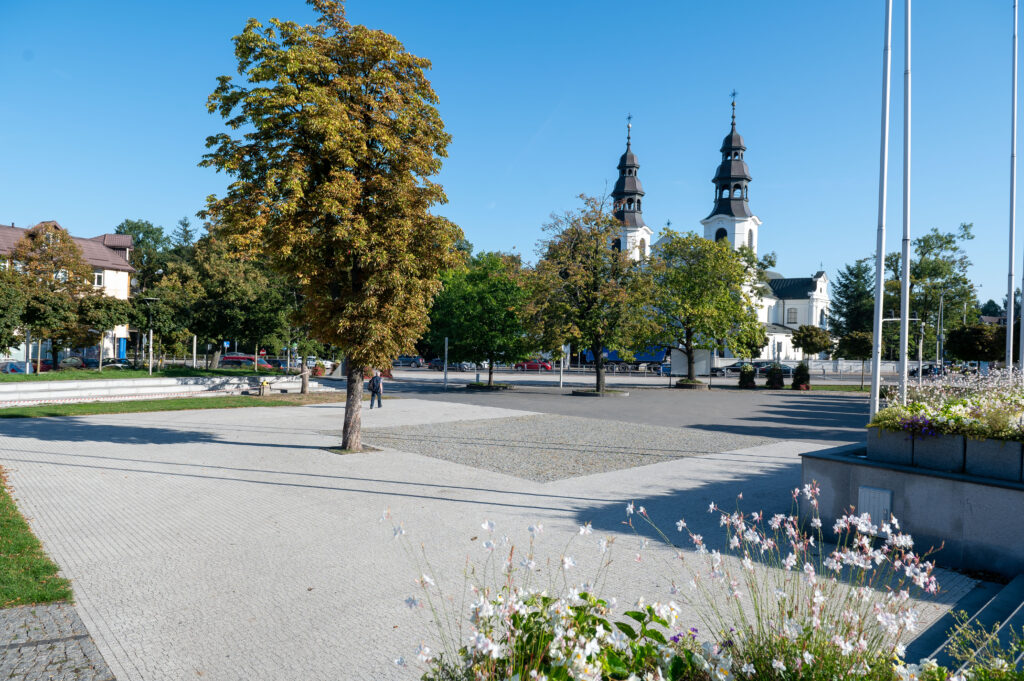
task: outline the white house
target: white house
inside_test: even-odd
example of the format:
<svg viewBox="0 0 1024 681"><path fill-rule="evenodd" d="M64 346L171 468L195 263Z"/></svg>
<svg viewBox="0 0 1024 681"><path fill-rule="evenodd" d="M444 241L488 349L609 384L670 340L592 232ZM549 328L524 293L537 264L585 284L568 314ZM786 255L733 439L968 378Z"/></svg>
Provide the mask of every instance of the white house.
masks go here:
<svg viewBox="0 0 1024 681"><path fill-rule="evenodd" d="M131 274L135 271L130 262L133 240L132 235L105 234L91 238L71 237L82 251L83 258L93 271L93 286L110 296L125 300L129 299L131 288ZM125 357L129 329L123 324L105 334L102 345L103 357ZM6 256L5 263L17 244L31 228L19 228L12 225L0 225L0 257ZM20 359L26 357L24 343L18 348L12 350L12 357ZM38 224L51 224L65 231L55 220ZM99 348L93 348L87 355L96 353Z"/></svg>

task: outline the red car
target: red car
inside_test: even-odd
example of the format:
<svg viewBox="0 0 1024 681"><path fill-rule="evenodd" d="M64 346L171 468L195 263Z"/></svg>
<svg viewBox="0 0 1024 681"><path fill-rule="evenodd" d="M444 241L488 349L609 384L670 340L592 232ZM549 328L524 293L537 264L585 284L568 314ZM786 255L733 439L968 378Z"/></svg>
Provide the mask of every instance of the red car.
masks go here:
<svg viewBox="0 0 1024 681"><path fill-rule="evenodd" d="M220 368L230 368L247 367L251 368L253 365L253 355L235 354L228 354L221 357ZM261 356L258 361L258 369L263 370L272 371L276 369Z"/></svg>
<svg viewBox="0 0 1024 681"><path fill-rule="evenodd" d="M543 360L526 360L528 361L518 363L514 366L515 370L522 371L553 371L552 365L548 362Z"/></svg>

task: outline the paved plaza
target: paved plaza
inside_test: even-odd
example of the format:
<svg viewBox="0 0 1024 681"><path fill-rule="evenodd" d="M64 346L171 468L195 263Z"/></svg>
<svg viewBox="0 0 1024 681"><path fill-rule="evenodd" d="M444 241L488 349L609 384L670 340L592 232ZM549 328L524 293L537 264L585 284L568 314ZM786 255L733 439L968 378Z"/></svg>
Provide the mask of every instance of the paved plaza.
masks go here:
<svg viewBox="0 0 1024 681"><path fill-rule="evenodd" d="M112 672L121 681L188 679L416 679L419 670L394 665L399 655L414 663L417 644L433 640L429 609L408 609L403 600L418 593L420 545L430 561L430 572L449 594L461 592L466 560L486 560L484 520L494 521L496 543L509 536L505 552L526 544L528 524L544 523L536 551L556 561L564 551L577 559L580 582L591 578L600 556L598 538L614 537L617 558L609 568L604 591L625 603L639 597L668 600L673 578L655 548L641 548L651 531L634 536L623 523L626 502L645 506L656 523L668 531L682 515L713 544L722 533L706 510L711 500L732 507L739 492L749 510L789 511L789 490L799 482L799 453L845 440L863 405L852 401L830 405L828 396L779 397L777 404L741 402L753 420L744 425L735 414L721 420L727 427L714 429L692 394L674 424L645 422L668 417L638 411L644 401L575 399L558 395L470 396L408 393L364 414L364 441L381 451L341 456L326 449L339 446L342 404L3 421L0 425L0 464L7 470L17 501L47 550L75 586L76 608ZM806 439L775 437L770 425L759 436L753 426L776 407L804 416L789 427L802 429ZM973 580L943 572L938 577L946 591L925 617L932 618L971 587ZM583 522L592 522L595 533L566 544ZM552 405L560 399L569 411L585 404L589 414L561 414ZM643 552L650 567L633 559ZM407 534L393 540L396 525Z"/></svg>

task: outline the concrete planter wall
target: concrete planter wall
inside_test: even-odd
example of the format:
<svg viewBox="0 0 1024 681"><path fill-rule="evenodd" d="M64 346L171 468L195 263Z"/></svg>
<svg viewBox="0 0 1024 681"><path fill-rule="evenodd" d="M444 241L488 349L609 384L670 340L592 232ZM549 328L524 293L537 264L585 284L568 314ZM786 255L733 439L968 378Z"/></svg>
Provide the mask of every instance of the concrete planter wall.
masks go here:
<svg viewBox="0 0 1024 681"><path fill-rule="evenodd" d="M867 441L867 458L871 460L907 466L913 465L914 457L914 442L910 434L902 431L891 431L876 427L868 428Z"/></svg>
<svg viewBox="0 0 1024 681"><path fill-rule="evenodd" d="M913 445L913 465L923 468L947 472L963 472L965 451L964 435L956 435L940 434L940 435L915 438Z"/></svg>
<svg viewBox="0 0 1024 681"><path fill-rule="evenodd" d="M1022 442L989 439L983 440L966 439L966 441L965 472L970 475L1009 481L1022 481L1022 469L1024 465L1022 458Z"/></svg>

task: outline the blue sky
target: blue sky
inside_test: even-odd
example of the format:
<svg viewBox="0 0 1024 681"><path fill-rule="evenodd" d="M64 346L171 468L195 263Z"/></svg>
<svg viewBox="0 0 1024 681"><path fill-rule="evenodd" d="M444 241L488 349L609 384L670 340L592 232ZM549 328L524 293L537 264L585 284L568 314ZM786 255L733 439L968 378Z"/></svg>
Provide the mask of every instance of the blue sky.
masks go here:
<svg viewBox="0 0 1024 681"><path fill-rule="evenodd" d="M778 270L787 276L807 276L823 266L831 276L846 263L874 252L876 224L883 2L524 2L516 3L353 0L347 4L350 20L394 33L413 53L433 60L431 76L453 142L441 178L451 202L438 210L460 225L477 248L520 251L530 260L549 214L576 206L575 195L610 190L624 145L625 115L632 112L634 149L640 158L646 220L657 232L669 218L677 230L696 229L712 207L712 178L729 120L729 91L738 90L737 124L748 145L751 208L762 220L760 247L778 253ZM146 3L122 1L33 3L0 0L0 222L22 226L53 218L79 236L109 232L125 217L149 219L170 231L178 219L202 209L206 195L223 191L227 178L197 167L206 136L220 130L220 121L204 108L218 75L235 73L231 39L251 16L313 21L312 11L300 0ZM977 237L968 247L981 300L1005 295L1009 193L1011 4L1007 2L918 1L914 12L912 234L973 221ZM888 250L898 250L901 229L903 17L899 2L895 11Z"/></svg>

